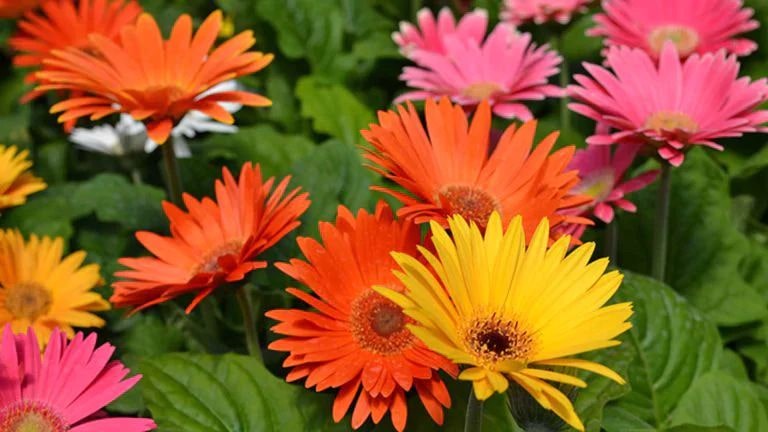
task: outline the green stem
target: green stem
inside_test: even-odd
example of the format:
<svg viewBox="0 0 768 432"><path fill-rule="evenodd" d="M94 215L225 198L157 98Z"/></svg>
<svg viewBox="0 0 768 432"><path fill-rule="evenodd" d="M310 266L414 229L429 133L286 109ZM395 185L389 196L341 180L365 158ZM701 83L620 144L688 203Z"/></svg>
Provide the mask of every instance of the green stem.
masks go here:
<svg viewBox="0 0 768 432"><path fill-rule="evenodd" d="M243 322L247 348L250 355L256 358L263 363L260 346L256 329L256 326L254 310L250 297L243 284L236 289L236 297L240 307L243 318Z"/></svg>
<svg viewBox="0 0 768 432"><path fill-rule="evenodd" d="M171 142L167 142L160 146L162 150L165 170L165 177L170 199L174 204L179 205L182 203L182 193L183 189L177 159L175 153L173 144Z"/></svg>
<svg viewBox="0 0 768 432"><path fill-rule="evenodd" d="M618 267L618 222L614 217L614 220L606 225L605 230L604 245L606 254L610 260L610 264L615 267Z"/></svg>
<svg viewBox="0 0 768 432"><path fill-rule="evenodd" d="M560 105L561 129L564 133L571 130L571 118L570 111L568 107L569 99L566 95L561 96ZM570 74L568 64L566 59L565 58L560 66L560 85L564 90L570 82Z"/></svg>
<svg viewBox="0 0 768 432"><path fill-rule="evenodd" d="M464 432L481 432L482 428L483 414L483 401L478 400L475 395L474 390L471 390L469 395L466 414Z"/></svg>
<svg viewBox="0 0 768 432"><path fill-rule="evenodd" d="M667 252L669 216L671 189L671 166L666 162L662 164L660 185L657 194L654 237L653 238L653 249L652 276L656 279L663 282L665 277L665 272L667 260Z"/></svg>

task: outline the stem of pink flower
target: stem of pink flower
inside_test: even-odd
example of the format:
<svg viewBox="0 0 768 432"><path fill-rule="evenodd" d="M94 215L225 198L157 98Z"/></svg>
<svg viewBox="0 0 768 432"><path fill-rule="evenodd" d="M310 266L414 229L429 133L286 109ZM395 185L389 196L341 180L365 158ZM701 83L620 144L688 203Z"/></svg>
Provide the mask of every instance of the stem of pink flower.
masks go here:
<svg viewBox="0 0 768 432"><path fill-rule="evenodd" d="M176 156L173 144L171 142L167 142L160 146L162 150L165 172L165 179L168 190L170 201L177 205L180 205L182 201L182 193L183 189Z"/></svg>
<svg viewBox="0 0 768 432"><path fill-rule="evenodd" d="M614 267L618 267L618 222L614 217L614 220L606 225L605 230L604 245L606 254L609 258L610 262Z"/></svg>
<svg viewBox="0 0 768 432"><path fill-rule="evenodd" d="M653 241L653 249L652 276L656 279L663 282L665 277L665 272L667 260L667 253L668 233L671 187L671 165L666 162L662 164L661 173L661 177L657 196L655 220L655 227Z"/></svg>
<svg viewBox="0 0 768 432"><path fill-rule="evenodd" d="M254 357L258 360L263 363L262 355L257 332L253 305L249 294L244 285L240 285L236 290L236 297L240 307L243 318L243 323L247 348L250 355Z"/></svg>
<svg viewBox="0 0 768 432"><path fill-rule="evenodd" d="M569 99L566 95L561 96L560 105L561 129L564 132L571 130L571 122L570 111L568 107ZM570 74L567 60L564 58L560 66L560 86L564 89L567 87L570 81Z"/></svg>
<svg viewBox="0 0 768 432"><path fill-rule="evenodd" d="M466 414L464 432L481 432L483 417L483 401L478 400L475 395L473 388L469 395Z"/></svg>

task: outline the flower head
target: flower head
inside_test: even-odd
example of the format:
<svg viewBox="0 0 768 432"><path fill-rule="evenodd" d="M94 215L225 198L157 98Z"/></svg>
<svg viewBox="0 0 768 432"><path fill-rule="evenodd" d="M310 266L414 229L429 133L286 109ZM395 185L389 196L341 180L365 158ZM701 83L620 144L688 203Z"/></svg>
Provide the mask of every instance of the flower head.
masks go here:
<svg viewBox="0 0 768 432"><path fill-rule="evenodd" d="M564 25L569 22L573 14L585 10L587 5L592 0L504 0L504 8L501 14L501 19L517 25L530 21L540 24L553 20Z"/></svg>
<svg viewBox="0 0 768 432"><path fill-rule="evenodd" d="M657 64L645 51L623 47L611 47L608 51L607 60L613 69L613 73L597 65L584 64L591 76L575 75L578 85L570 86L568 91L576 102L569 105L572 110L615 129L615 133L597 133L588 139L589 144L608 144L630 141L641 141L658 149L658 154L676 167L684 161L684 153L693 145L703 145L722 150L714 140L727 137L738 137L747 132L763 132L767 129L763 125L768 119L768 111L756 108L768 99L768 86L765 78L752 83L748 77L738 78L739 64L734 56L726 56L724 50L716 54L693 55L683 61L679 57L674 43L667 43Z"/></svg>
<svg viewBox="0 0 768 432"><path fill-rule="evenodd" d="M90 37L94 33L110 40L117 40L122 28L135 22L142 10L138 3L132 0L83 0L76 2L69 0L49 0L42 3L39 11L30 11L18 23L19 32L9 40L10 47L18 53L13 60L13 64L18 67L30 67L35 71L41 68L45 60L53 58L51 51L70 48L87 51L94 49ZM33 99L43 93L42 91L33 91L25 96L25 100ZM38 81L32 71L27 77L27 81L34 83Z"/></svg>
<svg viewBox="0 0 768 432"><path fill-rule="evenodd" d="M443 47L442 51L435 51L432 43L427 44L427 49L414 49L408 57L417 65L405 67L400 77L409 86L415 89L400 96L396 101L411 100L420 100L432 97L447 96L460 105L473 107L485 100L489 101L495 114L501 117L528 120L532 118L532 112L519 101L541 100L548 96L559 96L563 93L559 87L548 84L548 78L557 73L562 59L546 45L537 48L531 41L531 35L527 33L520 34L510 25L499 23L483 42L462 32L445 32L439 39Z"/></svg>
<svg viewBox="0 0 768 432"><path fill-rule="evenodd" d="M443 55L447 53L444 41L450 34L462 40L469 40L481 43L487 31L488 17L487 11L479 9L464 15L457 23L451 10L446 7L441 9L436 19L431 10L427 8L421 9L417 15L418 27L404 21L400 23L400 31L393 33L392 38L404 56L410 58L414 51L421 50Z"/></svg>
<svg viewBox="0 0 768 432"><path fill-rule="evenodd" d="M398 432L405 428L407 414L406 393L414 389L429 414L437 423L442 424L444 407L451 407L450 395L437 373L440 369L456 374L456 365L429 350L408 331L405 324L414 321L404 315L400 307L373 291L372 286L383 285L401 292L404 286L391 274L396 265L390 254L393 250L414 254L421 238L419 227L407 221L395 221L388 205L380 202L372 215L361 209L356 216L341 206L335 224L320 223L322 244L311 238L299 238L299 244L308 261L296 260L276 265L284 272L308 286L313 294L291 287L287 291L317 310L313 312L293 309L269 311L266 315L280 322L271 330L286 337L270 344L269 349L291 353L283 365L292 369L286 378L290 381L306 378L306 387L316 387L318 391L330 388L339 389L333 407L333 419L339 422L356 400L352 409L352 425L356 430L370 417L377 424L388 411Z"/></svg>
<svg viewBox="0 0 768 432"><path fill-rule="evenodd" d="M412 256L402 253L393 254L401 269L395 273L407 289L403 293L380 286L375 290L402 307L406 315L416 322L407 327L430 348L459 364L469 366L459 374L459 379L471 381L477 398L484 401L495 392L503 393L509 388L509 380L516 382L544 407L551 410L573 427L584 430L569 398L547 381L585 387L585 382L559 368L574 368L594 372L623 384L623 379L604 365L572 357L578 354L620 344L615 338L632 326L627 320L632 314L631 303L622 303L604 306L620 286L622 275L617 271L605 272L609 260L603 259L588 263L594 249L594 243L584 244L566 256L570 240L565 236L547 248L550 235L547 220L542 220L528 246L520 217L516 217L505 231L498 213L493 213L483 236L478 226L457 215L449 219L450 235L436 222L430 224L436 253L420 248L431 269Z"/></svg>
<svg viewBox="0 0 768 432"><path fill-rule="evenodd" d="M260 167L248 163L243 166L237 181L225 167L223 171L223 181L216 180L216 201L206 197L200 202L186 193L183 198L188 211L183 211L171 203L163 202L163 208L170 221L170 237L143 231L137 232L136 237L155 257L123 258L118 261L130 270L118 271L115 275L124 279L113 284L114 292L110 300L116 307L134 307L139 310L164 302L181 295L191 293L196 294L187 309L188 313L215 289L224 283L240 281L251 271L266 267L266 262L257 260L258 255L271 247L300 224L298 219L309 206L306 192L301 194L299 188L286 192L290 178L285 178L276 185L273 177L263 182Z"/></svg>
<svg viewBox="0 0 768 432"><path fill-rule="evenodd" d="M24 13L37 7L41 0L0 0L0 19L5 18L17 18L24 14Z"/></svg>
<svg viewBox="0 0 768 432"><path fill-rule="evenodd" d="M643 49L656 59L660 56L665 43L669 41L676 45L679 56L686 57L692 54L713 53L722 49L740 56L747 55L757 49L757 44L749 39L736 38L737 35L756 29L759 25L758 21L751 19L754 11L748 8L743 8L743 0L676 0L672 2L664 0L604 0L602 4L604 12L593 17L597 25L587 33L594 36L604 36L606 46L624 46Z"/></svg>
<svg viewBox="0 0 768 432"><path fill-rule="evenodd" d="M367 148L365 158L372 163L370 168L405 188L408 194L382 187L373 188L392 195L405 205L397 212L400 217L414 218L417 223L435 220L444 225L450 215L459 214L484 228L492 212L498 211L506 224L517 214L523 215L527 234L532 234L541 218L550 218L553 227L564 222L589 223L587 219L557 214L558 210L575 207L586 203L589 198L572 194L572 189L579 181L576 171L565 171L574 151L573 147L567 147L550 154L558 134L553 132L532 151L536 122L529 122L518 128L511 126L502 135L493 151L489 148L491 116L488 104L484 102L479 105L470 125L463 109L444 98L439 102L426 100L426 131L413 105L399 106L397 111L379 112L379 124L374 124L361 133L372 146Z"/></svg>
<svg viewBox="0 0 768 432"><path fill-rule="evenodd" d="M72 338L74 333L73 327L101 327L106 323L92 312L110 310L110 304L92 289L102 282L97 264L82 265L86 255L82 250L63 257L64 241L60 238L39 237L32 235L28 243L17 230L0 231L0 324L11 324L14 333L24 333L31 326L43 344L48 340L54 328L59 328Z"/></svg>
<svg viewBox="0 0 768 432"><path fill-rule="evenodd" d="M27 150L19 151L17 147L13 146L7 147L0 144L0 210L7 208L24 204L27 197L33 193L43 190L47 187L46 183L41 179L33 175L29 170L33 163L27 159L29 153Z"/></svg>
<svg viewBox="0 0 768 432"><path fill-rule="evenodd" d="M146 124L149 137L159 144L164 143L174 127L193 109L222 123L231 124L235 121L231 114L221 106L220 102L233 102L251 106L267 106L272 103L262 96L244 91L227 91L203 95L206 91L217 84L261 70L271 62L273 55L247 51L255 42L251 31L243 32L212 50L222 23L222 13L218 11L211 14L193 36L191 16L183 15L176 21L169 39L164 40L156 22L150 14L142 14L135 25L123 27L117 43L98 34L90 37L95 52L86 52L71 49L53 52L54 59L45 60L46 68L35 76L44 83L38 90L65 89L82 92L84 96L71 98L52 106L51 113L62 113L58 121L63 122L85 116L97 120L115 112L123 112Z"/></svg>
<svg viewBox="0 0 768 432"><path fill-rule="evenodd" d="M30 328L26 335L15 335L6 325L0 341L0 430L8 432L77 432L100 431L143 432L155 429L157 425L149 418L135 418L105 417L97 412L130 389L142 378L139 374L125 380L128 371L121 362L109 360L116 349L109 343L96 347L96 334L90 334L87 338L80 332L68 343L64 334L57 329L43 341L48 345L42 357L38 341L40 335Z"/></svg>

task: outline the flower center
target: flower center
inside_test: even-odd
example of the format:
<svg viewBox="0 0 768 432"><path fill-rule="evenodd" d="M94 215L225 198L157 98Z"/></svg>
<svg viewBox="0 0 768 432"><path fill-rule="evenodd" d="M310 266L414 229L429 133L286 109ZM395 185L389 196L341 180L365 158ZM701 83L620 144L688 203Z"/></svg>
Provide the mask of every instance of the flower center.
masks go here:
<svg viewBox="0 0 768 432"><path fill-rule="evenodd" d="M437 201L451 214L458 214L468 221L473 221L480 227L484 229L491 214L495 211L501 212L501 208L497 200L487 192L481 189L468 186L454 185L450 185L442 188L438 194Z"/></svg>
<svg viewBox="0 0 768 432"><path fill-rule="evenodd" d="M242 242L238 241L233 241L223 244L209 252L204 256L199 265L193 269L193 274L204 273L213 273L221 270L221 266L219 263L219 258L227 255L238 254L242 248Z"/></svg>
<svg viewBox="0 0 768 432"><path fill-rule="evenodd" d="M352 302L352 310L349 320L353 337L360 347L377 354L384 355L398 354L411 346L415 342L412 334L404 325L413 322L409 317L405 316L401 308L389 300L372 290L367 290Z"/></svg>
<svg viewBox="0 0 768 432"><path fill-rule="evenodd" d="M651 115L646 122L645 127L660 133L663 131L675 131L679 130L688 133L696 133L699 129L699 125L691 117L684 113L667 111L660 111Z"/></svg>
<svg viewBox="0 0 768 432"><path fill-rule="evenodd" d="M505 319L492 315L489 317L477 318L470 322L465 332L465 343L482 364L493 364L506 360L518 360L524 363L526 359L532 351L534 339L517 321Z"/></svg>
<svg viewBox="0 0 768 432"><path fill-rule="evenodd" d="M699 35L693 28L677 25L664 25L656 28L649 35L648 40L650 47L657 55L660 54L666 41L671 41L676 45L678 52L681 57L686 57L694 52L699 43Z"/></svg>
<svg viewBox="0 0 768 432"><path fill-rule="evenodd" d="M462 93L466 97L480 101L491 98L492 96L501 91L501 86L495 83L489 82L480 82L469 85L465 88Z"/></svg>
<svg viewBox="0 0 768 432"><path fill-rule="evenodd" d="M38 402L20 401L3 409L0 413L0 431L7 432L65 432L69 430L69 427L60 415L47 406Z"/></svg>
<svg viewBox="0 0 768 432"><path fill-rule="evenodd" d="M36 282L20 282L6 289L5 306L8 311L15 317L20 318L26 318L33 321L48 312L52 303L52 298L48 290L42 285Z"/></svg>
<svg viewBox="0 0 768 432"><path fill-rule="evenodd" d="M590 196L597 202L601 202L606 199L613 189L615 183L614 172L610 167L602 170L590 173L582 178L581 182L573 188L573 192L577 194L584 194ZM591 204L587 204L589 207Z"/></svg>

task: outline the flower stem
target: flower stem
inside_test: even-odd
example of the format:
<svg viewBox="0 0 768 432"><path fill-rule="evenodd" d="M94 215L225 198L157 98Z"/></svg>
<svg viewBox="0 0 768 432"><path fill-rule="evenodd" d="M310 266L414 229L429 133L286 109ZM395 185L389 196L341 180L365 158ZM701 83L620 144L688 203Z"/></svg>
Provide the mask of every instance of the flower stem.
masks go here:
<svg viewBox="0 0 768 432"><path fill-rule="evenodd" d="M256 358L263 363L260 346L256 329L256 325L253 306L250 297L243 284L236 289L236 297L240 307L243 316L244 330L246 338L246 343L249 354Z"/></svg>
<svg viewBox="0 0 768 432"><path fill-rule="evenodd" d="M564 94L560 100L560 106L561 128L562 132L569 132L571 129L571 117L569 107L568 109L569 98ZM560 66L560 86L564 89L567 87L570 81L570 74L567 60L564 58Z"/></svg>
<svg viewBox="0 0 768 432"><path fill-rule="evenodd" d="M671 166L667 163L663 163L661 170L661 178L657 196L655 222L655 228L653 240L653 249L652 276L656 279L663 282L665 277L665 272L667 260L667 252L669 216L671 189Z"/></svg>
<svg viewBox="0 0 768 432"><path fill-rule="evenodd" d="M471 390L469 395L466 414L464 432L481 432L483 416L483 401L478 400L475 395L474 390Z"/></svg>
<svg viewBox="0 0 768 432"><path fill-rule="evenodd" d="M607 224L605 228L605 233L604 241L605 253L608 257L611 265L618 268L618 222L615 218L612 222Z"/></svg>
<svg viewBox="0 0 768 432"><path fill-rule="evenodd" d="M183 189L177 160L173 144L167 141L166 143L160 146L162 150L165 170L165 178L171 202L177 205L180 205L182 201L182 193Z"/></svg>

